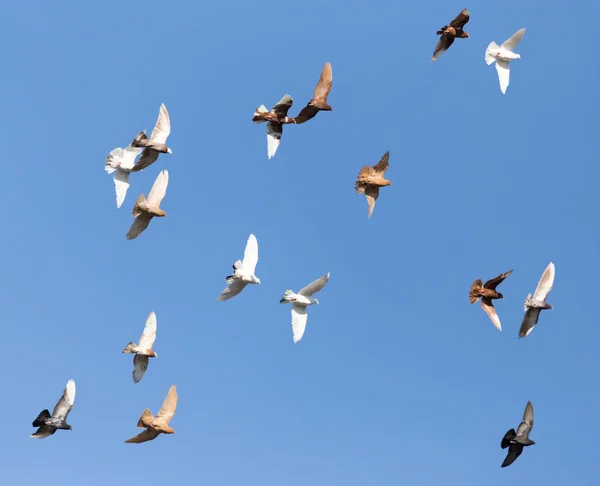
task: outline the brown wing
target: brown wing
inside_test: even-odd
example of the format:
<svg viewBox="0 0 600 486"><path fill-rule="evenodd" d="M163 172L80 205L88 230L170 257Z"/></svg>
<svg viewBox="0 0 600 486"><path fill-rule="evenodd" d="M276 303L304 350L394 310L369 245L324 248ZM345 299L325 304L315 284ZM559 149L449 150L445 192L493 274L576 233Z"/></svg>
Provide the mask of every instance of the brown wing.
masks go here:
<svg viewBox="0 0 600 486"><path fill-rule="evenodd" d="M153 429L147 429L142 432L134 437L129 439L124 442L128 443L141 443L155 439L159 434L159 432Z"/></svg>
<svg viewBox="0 0 600 486"><path fill-rule="evenodd" d="M492 290L495 290L497 286L513 272L512 268L511 270L505 273L501 274L494 278L489 280L484 284L484 288Z"/></svg>
<svg viewBox="0 0 600 486"><path fill-rule="evenodd" d="M303 108L298 115L294 119L296 124L300 124L305 122L313 118L317 114L319 110L313 106L309 104Z"/></svg>
<svg viewBox="0 0 600 486"><path fill-rule="evenodd" d="M271 111L276 114L280 116L287 116L287 113L293 103L293 100L291 96L286 94L278 101L276 105L273 106Z"/></svg>
<svg viewBox="0 0 600 486"><path fill-rule="evenodd" d="M384 155L380 161L373 167L372 171L373 175L383 177L385 173L389 166L389 151L384 154Z"/></svg>
<svg viewBox="0 0 600 486"><path fill-rule="evenodd" d="M453 43L455 38L453 35L446 34L442 34L431 59L432 62L438 59L440 55L444 53Z"/></svg>
<svg viewBox="0 0 600 486"><path fill-rule="evenodd" d="M470 303L473 304L478 301L480 297L479 292L483 285L483 283L481 279L477 279L472 285L470 288L469 295Z"/></svg>
<svg viewBox="0 0 600 486"><path fill-rule="evenodd" d="M492 322L498 330L502 331L500 320L496 312L495 308L491 299L487 298L482 298L481 302L481 306L486 313L490 318Z"/></svg>
<svg viewBox="0 0 600 486"><path fill-rule="evenodd" d="M148 227L149 223L154 216L146 212L144 212L136 218L126 234L126 238L129 240L132 240L136 238Z"/></svg>
<svg viewBox="0 0 600 486"><path fill-rule="evenodd" d="M178 398L175 385L172 385L164 401L158 414L156 415L155 422L160 422L164 425L167 425L174 415L177 406Z"/></svg>
<svg viewBox="0 0 600 486"><path fill-rule="evenodd" d="M131 170L133 172L140 171L152 164L157 160L160 153L153 149L146 147L143 152L141 157Z"/></svg>
<svg viewBox="0 0 600 486"><path fill-rule="evenodd" d="M368 185L365 190L365 195L367 199L369 210L368 216L370 218L374 209L376 200L377 200L379 193L379 187L370 185Z"/></svg>
<svg viewBox="0 0 600 486"><path fill-rule="evenodd" d="M368 184L362 180L368 178L373 174L373 169L370 165L366 165L361 168L357 177L357 181L355 183L355 190L360 194L364 194L365 190L368 186Z"/></svg>
<svg viewBox="0 0 600 486"><path fill-rule="evenodd" d="M462 29L467 22L469 21L470 15L468 9L464 8L460 13L450 24L450 26L455 28L458 29Z"/></svg>
<svg viewBox="0 0 600 486"><path fill-rule="evenodd" d="M324 66L319 80L315 88L313 95L313 99L323 101L321 102L326 103L328 96L332 86L332 70L330 62L326 62Z"/></svg>

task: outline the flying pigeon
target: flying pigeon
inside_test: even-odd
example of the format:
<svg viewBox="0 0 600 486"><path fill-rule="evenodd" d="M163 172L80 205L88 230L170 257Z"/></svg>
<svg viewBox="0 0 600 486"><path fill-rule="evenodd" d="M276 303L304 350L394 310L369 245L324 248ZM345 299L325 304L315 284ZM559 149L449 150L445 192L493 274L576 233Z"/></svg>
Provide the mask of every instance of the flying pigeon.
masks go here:
<svg viewBox="0 0 600 486"><path fill-rule="evenodd" d="M521 454L525 446L529 446L535 444L534 440L529 439L529 435L532 429L534 421L533 413L533 407L530 401L528 401L523 416L523 420L518 427L517 432L513 429L507 431L501 442L501 448L505 450L508 446L508 454L500 467L505 467L511 465Z"/></svg>
<svg viewBox="0 0 600 486"><path fill-rule="evenodd" d="M327 104L327 98L332 86L332 70L330 62L326 62L324 66L319 80L315 88L312 99L300 112L295 118L295 123L300 124L312 119L320 111L333 111L332 107Z"/></svg>
<svg viewBox="0 0 600 486"><path fill-rule="evenodd" d="M291 107L293 103L292 97L286 94L274 105L270 112L263 104L256 109L252 120L256 123L262 123L267 122L267 139L268 159L272 158L275 154L279 146L281 140L283 128L283 124L296 123L294 119L287 116L288 111Z"/></svg>
<svg viewBox="0 0 600 486"><path fill-rule="evenodd" d="M129 187L129 175L134 165L135 159L143 149L129 145L124 149L119 147L112 150L106 158L105 169L109 174L115 172L114 176L114 180L116 195L117 208L120 208L126 196L127 191Z"/></svg>
<svg viewBox="0 0 600 486"><path fill-rule="evenodd" d="M280 303L292 303L291 313L292 317L293 343L296 343L300 341L305 331L307 319L307 306L314 304L319 304L318 300L311 297L314 294L321 290L327 283L330 277L330 272L302 288L297 294L290 290L286 290L280 300Z"/></svg>
<svg viewBox="0 0 600 486"><path fill-rule="evenodd" d="M491 42L486 49L485 56L485 62L489 65L496 61L496 68L498 73L501 92L505 94L506 90L509 85L510 71L510 61L521 58L520 54L515 54L513 51L516 46L520 41L524 34L526 29L524 28L515 33L500 46L498 46L495 42Z"/></svg>
<svg viewBox="0 0 600 486"><path fill-rule="evenodd" d="M137 428L145 428L145 430L136 436L125 441L127 443L141 443L152 440L162 433L167 434L172 434L176 431L168 425L170 421L173 417L177 406L178 398L175 385L172 384L157 416L153 417L150 411L146 408L143 412L137 424Z"/></svg>
<svg viewBox="0 0 600 486"><path fill-rule="evenodd" d="M379 195L379 188L392 185L391 181L385 179L384 177L385 173L389 166L389 151L384 154L384 155L380 161L373 167L366 165L362 167L358 175L357 181L355 183L355 189L359 194L363 194L366 196L369 208L368 216L371 217L376 201Z"/></svg>
<svg viewBox="0 0 600 486"><path fill-rule="evenodd" d="M63 394L56 405L51 416L47 409L43 410L33 422L32 427L39 427L35 433L29 436L37 439L42 439L55 433L57 429L68 430L72 430L71 425L67 424L66 419L73 407L76 393L76 388L74 380L70 379L67 383L65 388Z"/></svg>
<svg viewBox="0 0 600 486"><path fill-rule="evenodd" d="M503 299L503 295L495 290L498 285L511 274L513 270L499 275L483 284L480 279L476 280L472 285L469 292L470 303L472 304L476 302L481 298L481 306L488 315L495 326L501 331L501 323L492 301L494 299Z"/></svg>
<svg viewBox="0 0 600 486"><path fill-rule="evenodd" d="M469 20L470 16L469 11L465 8L460 13L450 24L442 27L436 34L441 36L431 59L432 62L438 59L440 55L444 53L453 43L456 38L471 38L468 33L463 31L464 26Z"/></svg>
<svg viewBox="0 0 600 486"><path fill-rule="evenodd" d="M156 326L157 324L155 312L151 312L147 318L144 330L137 346L134 342L128 343L122 353L130 353L135 354L133 362L134 366L133 374L133 380L136 384L141 380L148 366L149 358L158 356L152 347L156 338Z"/></svg>
<svg viewBox="0 0 600 486"><path fill-rule="evenodd" d="M237 260L233 265L234 274L225 278L228 285L222 292L217 299L220 301L226 301L239 294L245 288L247 284L261 284L260 279L254 274L258 259L258 246L256 238L253 234L250 234L245 248L243 261Z"/></svg>
<svg viewBox="0 0 600 486"><path fill-rule="evenodd" d="M148 226L150 221L154 216L161 217L166 217L166 212L159 208L160 204L166 193L168 182L168 171L164 170L159 173L149 194L146 200L144 194L140 195L136 201L132 213L135 220L126 234L126 238L130 240L137 238Z"/></svg>
<svg viewBox="0 0 600 486"><path fill-rule="evenodd" d="M172 154L171 148L167 147L166 142L171 130L169 115L165 105L161 104L157 121L149 139L144 131L139 133L130 144L134 147L144 147L144 151L141 157L131 170L132 172L141 171L156 161L160 153L165 153Z"/></svg>
<svg viewBox="0 0 600 486"><path fill-rule="evenodd" d="M555 265L551 262L546 268L538 284L533 297L529 293L524 305L525 315L520 328L519 337L523 338L527 336L531 333L538 321L541 310L547 309L551 309L552 305L548 304L546 301L547 296L552 289L555 276Z"/></svg>

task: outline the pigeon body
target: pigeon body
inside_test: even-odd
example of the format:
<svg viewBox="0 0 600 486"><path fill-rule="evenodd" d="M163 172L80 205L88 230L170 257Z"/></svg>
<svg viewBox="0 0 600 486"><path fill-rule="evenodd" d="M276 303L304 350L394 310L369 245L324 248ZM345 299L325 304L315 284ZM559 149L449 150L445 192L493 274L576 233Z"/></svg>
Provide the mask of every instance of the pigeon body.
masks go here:
<svg viewBox="0 0 600 486"><path fill-rule="evenodd" d="M508 271L508 272L501 274L494 278L489 280L484 285L480 279L476 280L472 285L469 292L470 303L474 305L481 297L481 306L498 330L502 331L501 323L494 306L492 300L499 299L503 299L503 295L496 291L496 287L511 274L513 270Z"/></svg>
<svg viewBox="0 0 600 486"><path fill-rule="evenodd" d="M258 259L258 246L256 238L253 234L250 234L245 248L243 261L238 260L233 265L234 274L226 277L227 286L222 292L217 299L220 301L226 301L237 295L249 284L261 284L260 279L254 275Z"/></svg>
<svg viewBox="0 0 600 486"><path fill-rule="evenodd" d="M129 145L124 149L119 147L112 150L107 157L105 163L105 170L110 174L114 172L114 183L115 187L117 208L120 208L126 196L127 191L129 187L129 175L134 165L135 159L143 149Z"/></svg>
<svg viewBox="0 0 600 486"><path fill-rule="evenodd" d="M283 129L283 124L296 123L294 119L287 116L288 111L291 107L293 103L292 97L286 94L274 105L270 112L263 104L256 109L253 118L254 123L262 123L267 122L267 137L268 159L272 158L276 152L281 140Z"/></svg>
<svg viewBox="0 0 600 486"><path fill-rule="evenodd" d="M157 322L155 313L151 312L147 318L144 330L137 345L133 342L128 343L122 353L128 353L135 354L133 362L134 366L134 369L132 374L134 382L137 383L141 380L148 366L149 358L158 356L152 347L156 338L156 328Z"/></svg>
<svg viewBox="0 0 600 486"><path fill-rule="evenodd" d="M359 194L363 194L366 196L369 208L368 216L370 218L374 209L375 203L379 195L379 188L392 185L391 181L385 179L384 177L385 173L389 166L389 150L376 165L372 167L368 165L362 167L355 183L355 189Z"/></svg>
<svg viewBox="0 0 600 486"><path fill-rule="evenodd" d="M436 34L441 36L432 56L431 61L432 62L436 60L451 46L456 38L470 38L469 34L462 29L469 20L470 16L469 12L465 7L461 12L450 24L442 27Z"/></svg>
<svg viewBox="0 0 600 486"><path fill-rule="evenodd" d="M307 319L307 306L320 303L317 299L312 298L312 295L321 290L327 283L330 277L329 273L303 287L297 294L289 289L285 291L279 303L292 303L292 307L291 311L292 319L293 340L295 344L300 341L305 331Z"/></svg>
<svg viewBox="0 0 600 486"><path fill-rule="evenodd" d="M491 42L486 49L485 56L485 62L489 65L496 61L496 69L498 74L500 87L502 93L505 94L506 90L509 85L510 77L510 61L521 58L520 54L513 53L513 50L520 41L524 34L526 29L524 28L515 33L500 46L498 46L495 42Z"/></svg>
<svg viewBox="0 0 600 486"><path fill-rule="evenodd" d="M75 398L76 390L75 382L70 378L62 394L51 415L47 409L43 410L33 422L32 427L38 427L38 430L29 436L33 438L40 439L50 436L55 433L57 429L68 430L72 430L71 425L67 424L66 420L69 413L73 407Z"/></svg>
<svg viewBox="0 0 600 486"><path fill-rule="evenodd" d="M126 234L126 238L130 240L137 238L148 226L153 217L166 217L166 212L159 208L161 202L165 195L168 184L168 171L164 170L159 173L149 194L147 200L143 193L138 198L134 206L132 213L135 220Z"/></svg>
<svg viewBox="0 0 600 486"><path fill-rule="evenodd" d="M333 108L326 102L332 86L332 70L330 62L326 62L324 66L319 80L314 90L313 97L306 106L300 112L295 118L295 123L300 124L312 119L320 111L333 111Z"/></svg>
<svg viewBox="0 0 600 486"><path fill-rule="evenodd" d="M525 313L519 332L519 337L523 338L527 336L531 333L538 321L540 312L546 309L551 309L552 305L548 304L546 301L547 296L552 289L555 276L555 265L551 262L546 268L540 280L533 296L529 294L525 301L524 307Z"/></svg>
<svg viewBox="0 0 600 486"><path fill-rule="evenodd" d="M145 430L136 436L125 441L127 443L141 443L155 439L159 434L172 434L176 431L168 425L173 417L177 408L178 396L176 390L176 386L172 384L157 416L153 417L149 409L145 409L140 417L137 426L139 428L145 428Z"/></svg>
<svg viewBox="0 0 600 486"><path fill-rule="evenodd" d="M521 454L524 447L536 444L533 440L529 439L529 435L532 429L534 421L533 416L533 407L530 401L528 401L524 412L523 419L517 430L511 429L507 431L501 442L501 448L504 449L508 448L508 454L500 467L505 467L511 465Z"/></svg>
<svg viewBox="0 0 600 486"><path fill-rule="evenodd" d="M139 171L144 169L156 161L161 153L172 153L171 149L166 144L166 142L171 130L169 115L165 105L161 104L157 121L149 139L144 130L137 135L131 143L132 147L144 147L143 154L131 170L133 172Z"/></svg>

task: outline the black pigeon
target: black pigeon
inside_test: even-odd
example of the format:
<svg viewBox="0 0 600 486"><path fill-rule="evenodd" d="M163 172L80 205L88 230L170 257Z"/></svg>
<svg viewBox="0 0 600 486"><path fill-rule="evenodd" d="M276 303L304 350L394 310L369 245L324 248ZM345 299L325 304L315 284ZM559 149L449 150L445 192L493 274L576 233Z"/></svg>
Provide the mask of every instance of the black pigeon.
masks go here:
<svg viewBox="0 0 600 486"><path fill-rule="evenodd" d="M525 446L529 446L535 444L534 440L529 439L529 434L532 429L534 421L533 416L533 407L530 401L528 401L524 412L523 419L516 432L514 429L510 429L505 435L501 442L501 448L504 449L508 447L508 454L500 467L505 467L511 465L521 454Z"/></svg>
<svg viewBox="0 0 600 486"><path fill-rule="evenodd" d="M75 383L72 379L68 381L62 396L56 405L51 416L47 409L43 410L38 416L32 424L35 427L39 427L35 433L29 436L40 440L55 433L57 429L71 430L73 428L66 421L67 416L73 407L76 390Z"/></svg>

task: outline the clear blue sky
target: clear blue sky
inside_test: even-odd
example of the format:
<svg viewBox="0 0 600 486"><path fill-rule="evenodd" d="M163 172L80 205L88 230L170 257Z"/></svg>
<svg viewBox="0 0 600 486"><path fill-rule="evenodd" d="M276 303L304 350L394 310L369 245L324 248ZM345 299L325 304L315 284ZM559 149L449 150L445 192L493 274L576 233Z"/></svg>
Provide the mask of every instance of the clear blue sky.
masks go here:
<svg viewBox="0 0 600 486"><path fill-rule="evenodd" d="M482 2L311 1L297 2L109 2L14 2L4 8L2 33L3 166L0 312L4 334L0 357L4 415L0 455L0 483L10 485L128 485L144 476L144 485L180 484L222 486L504 485L513 482L550 485L596 485L600 397L598 390L599 331L593 278L600 262L598 219L598 123L597 2ZM133 177L123 208L116 209L112 178L102 170L109 150L126 145L140 129L152 129L161 101L171 113L173 154ZM256 106L272 106L285 92L293 96L292 115L308 102L325 60L333 66L332 113L322 113L305 125L286 128L276 158L267 160L265 127L250 122ZM163 204L169 218L157 220L135 241L125 240L135 197L148 192L160 169L169 169L170 183ZM139 446L126 444L144 407L156 413L170 385L176 383L180 402L172 423L176 433ZM293 345L289 307L277 304L285 288L297 289L328 271L332 278L309 313L307 330L300 344ZM253 286L228 303L215 300L251 232L258 238L261 287ZM77 380L77 398L69 419L74 428L38 442L28 437L38 411L54 406L68 378ZM538 326L526 340L517 339L525 299L550 261L556 264L556 282ZM360 166L377 162L386 150L391 150L389 176L394 186L382 190L372 220L367 219L367 202L352 189ZM125 344L140 337L147 314L158 314L157 357L140 383L133 385L131 356L120 354ZM468 288L475 278L487 279L512 268L515 272L499 287L505 298L496 305L505 331L498 332L479 306L468 303ZM484 63L484 50L491 40L500 43L525 26L506 97L500 93L495 68ZM527 399L535 405L534 445L505 470L500 441L507 428L518 426ZM435 63L428 62L438 39L434 32L468 6L470 40L459 40Z"/></svg>

